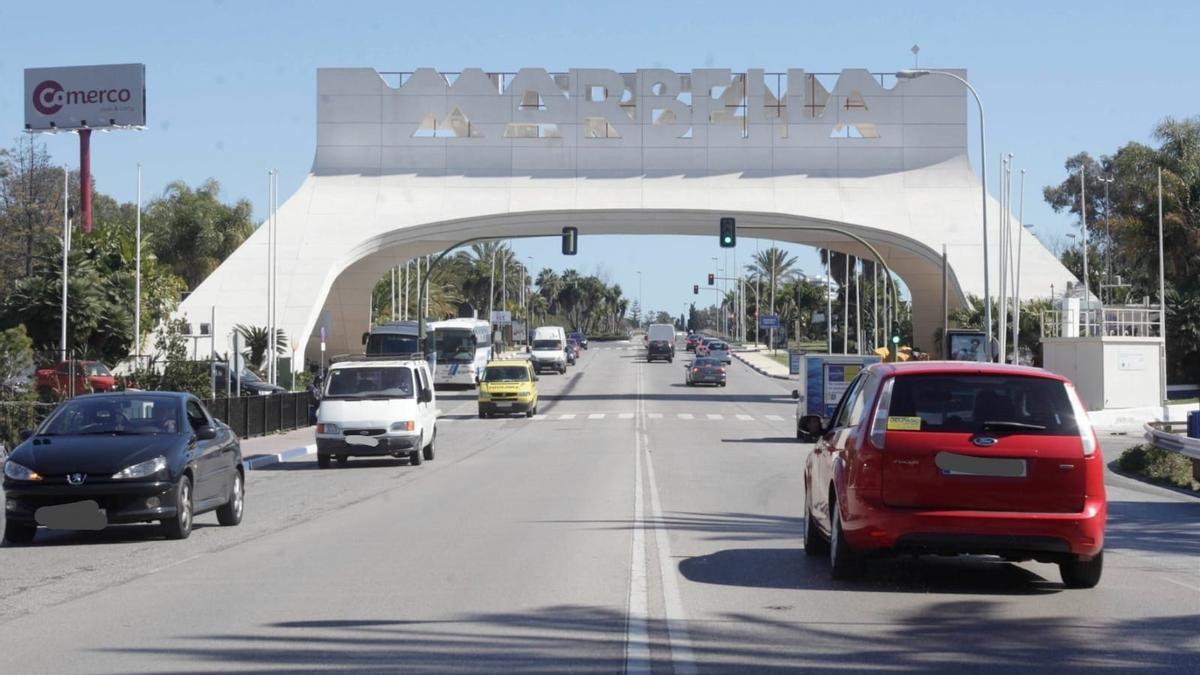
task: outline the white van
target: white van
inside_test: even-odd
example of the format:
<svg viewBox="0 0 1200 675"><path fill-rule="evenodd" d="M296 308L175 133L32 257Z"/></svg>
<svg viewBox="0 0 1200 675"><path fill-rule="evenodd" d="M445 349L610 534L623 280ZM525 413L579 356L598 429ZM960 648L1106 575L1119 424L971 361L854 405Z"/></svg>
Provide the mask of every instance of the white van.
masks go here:
<svg viewBox="0 0 1200 675"><path fill-rule="evenodd" d="M317 416L316 439L319 468L328 468L333 458L343 465L353 456L377 456L407 457L411 465L418 466L425 460L433 460L435 453L437 406L431 374L427 363L421 359L360 358L334 363L327 373Z"/></svg>
<svg viewBox="0 0 1200 675"><path fill-rule="evenodd" d="M648 327L647 336L647 348L646 361L650 362L656 359L664 359L669 363L673 361L675 353L675 330L672 324L652 324Z"/></svg>
<svg viewBox="0 0 1200 675"><path fill-rule="evenodd" d="M530 348L531 355L530 359L535 373L539 373L543 370L554 370L562 374L566 373L567 363L565 351L566 343L566 336L565 329L560 326L544 326L535 328Z"/></svg>

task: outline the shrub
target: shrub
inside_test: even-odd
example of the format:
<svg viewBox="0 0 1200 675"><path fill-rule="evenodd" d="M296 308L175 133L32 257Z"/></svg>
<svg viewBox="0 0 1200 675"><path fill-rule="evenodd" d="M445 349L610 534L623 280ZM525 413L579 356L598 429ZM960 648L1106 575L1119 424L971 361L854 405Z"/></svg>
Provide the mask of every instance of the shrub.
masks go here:
<svg viewBox="0 0 1200 675"><path fill-rule="evenodd" d="M1153 481L1192 490L1200 490L1200 484L1194 478L1192 460L1182 455L1146 444L1128 448L1117 461L1118 467L1124 471L1141 475Z"/></svg>

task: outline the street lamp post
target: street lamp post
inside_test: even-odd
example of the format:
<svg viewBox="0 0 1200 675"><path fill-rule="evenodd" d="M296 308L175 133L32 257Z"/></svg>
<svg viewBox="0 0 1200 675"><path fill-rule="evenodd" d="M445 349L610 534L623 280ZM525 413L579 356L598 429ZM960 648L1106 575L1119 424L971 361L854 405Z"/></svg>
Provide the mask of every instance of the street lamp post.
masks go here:
<svg viewBox="0 0 1200 675"><path fill-rule="evenodd" d="M992 316L990 300L990 277L988 253L987 194L985 111L978 93L966 79L948 71L918 69L898 71L895 75L898 79L912 79L931 74L940 75L954 79L962 83L974 97L979 111L980 127L980 163L981 179L983 264L985 329L989 342L988 348L990 357L990 341L992 337Z"/></svg>
<svg viewBox="0 0 1200 675"><path fill-rule="evenodd" d="M1104 263L1105 267L1105 284L1101 286L1101 296L1102 304L1104 301L1104 289L1106 285L1109 289L1108 302L1112 302L1111 287L1112 282L1111 265L1111 249L1112 241L1111 237L1110 214L1111 206L1109 194L1109 187L1114 180L1114 176L1110 174L1106 177L1102 176L1099 180L1104 183L1105 191L1105 224L1106 228L1105 255Z"/></svg>

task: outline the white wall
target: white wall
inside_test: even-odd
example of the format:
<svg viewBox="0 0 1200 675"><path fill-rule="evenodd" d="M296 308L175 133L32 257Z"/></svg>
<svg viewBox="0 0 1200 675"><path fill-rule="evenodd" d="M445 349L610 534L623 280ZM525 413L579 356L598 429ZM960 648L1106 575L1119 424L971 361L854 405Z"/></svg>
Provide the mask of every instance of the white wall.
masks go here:
<svg viewBox="0 0 1200 675"><path fill-rule="evenodd" d="M1042 344L1045 369L1067 377L1072 381L1089 410L1132 408L1158 405L1160 401L1159 357L1161 342L1152 338L1106 337L1085 337L1081 338L1044 338Z"/></svg>

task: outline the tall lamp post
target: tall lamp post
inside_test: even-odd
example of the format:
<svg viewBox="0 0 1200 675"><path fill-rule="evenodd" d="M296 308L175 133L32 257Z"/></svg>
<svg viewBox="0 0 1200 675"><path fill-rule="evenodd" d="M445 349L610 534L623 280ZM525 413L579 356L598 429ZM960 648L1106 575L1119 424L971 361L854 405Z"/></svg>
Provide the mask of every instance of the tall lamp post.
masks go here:
<svg viewBox="0 0 1200 675"><path fill-rule="evenodd" d="M1114 180L1114 176L1110 174L1107 176L1102 176L1098 179L1104 183L1105 195L1105 225L1106 229L1105 246L1104 267L1105 265L1104 283L1101 287L1101 298L1102 304L1105 300L1104 295L1104 289L1106 286L1110 288L1108 298L1108 302L1112 302L1111 289L1112 280L1110 251L1112 242L1111 235L1110 214L1111 206L1109 194L1109 187Z"/></svg>
<svg viewBox="0 0 1200 675"><path fill-rule="evenodd" d="M985 112L980 97L970 82L956 74L947 71L920 69L899 70L895 75L898 79L914 79L927 75L941 75L961 82L974 97L979 111L980 127L980 163L981 181L983 262L985 331L989 341L989 357L991 353L990 343L993 328L990 298L990 279L988 249L987 202L986 147Z"/></svg>

